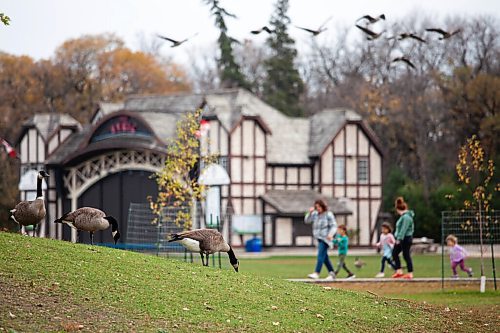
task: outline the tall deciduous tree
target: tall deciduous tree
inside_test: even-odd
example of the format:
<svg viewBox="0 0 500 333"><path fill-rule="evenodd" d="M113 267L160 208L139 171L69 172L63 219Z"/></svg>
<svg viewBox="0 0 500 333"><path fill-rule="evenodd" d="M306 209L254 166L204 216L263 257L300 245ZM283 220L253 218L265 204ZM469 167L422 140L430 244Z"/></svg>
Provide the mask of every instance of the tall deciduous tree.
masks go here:
<svg viewBox="0 0 500 333"><path fill-rule="evenodd" d="M241 71L240 66L236 61L233 52L233 43L237 42L236 40L230 37L227 33L227 26L224 18L237 18L234 14L230 13L220 6L219 0L204 0L206 4L211 6L211 12L215 19L215 25L220 30L220 34L218 38L218 42L220 53L217 60L220 79L220 83L223 88L228 88L241 87L249 89L250 86Z"/></svg>
<svg viewBox="0 0 500 333"><path fill-rule="evenodd" d="M297 55L297 51L294 46L294 41L289 35L287 29L290 22L287 12L289 7L288 0L277 0L275 7L275 11L270 20L271 29L274 30L266 42L271 50L271 56L265 63L267 75L263 90L264 99L271 105L286 114L292 116L303 116L303 111L299 104L301 96L304 90L304 84L294 63Z"/></svg>

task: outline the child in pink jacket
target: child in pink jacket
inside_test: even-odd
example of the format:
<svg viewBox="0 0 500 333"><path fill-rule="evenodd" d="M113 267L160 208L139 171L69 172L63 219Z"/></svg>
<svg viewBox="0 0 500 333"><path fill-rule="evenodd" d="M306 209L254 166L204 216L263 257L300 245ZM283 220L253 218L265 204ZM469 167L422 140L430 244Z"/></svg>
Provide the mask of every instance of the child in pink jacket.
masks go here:
<svg viewBox="0 0 500 333"><path fill-rule="evenodd" d="M457 237L453 235L449 235L446 239L447 245L449 248L451 266L453 273L453 278L458 278L457 270L457 266L460 266L461 270L467 273L470 278L472 274L472 268L465 266L465 260L467 256L467 252L462 247L458 245Z"/></svg>

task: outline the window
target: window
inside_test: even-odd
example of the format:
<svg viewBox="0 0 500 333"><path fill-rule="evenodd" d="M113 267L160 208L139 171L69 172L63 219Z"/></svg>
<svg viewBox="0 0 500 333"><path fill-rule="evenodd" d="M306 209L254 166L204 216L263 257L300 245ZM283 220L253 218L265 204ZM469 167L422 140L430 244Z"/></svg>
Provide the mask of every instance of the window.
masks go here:
<svg viewBox="0 0 500 333"><path fill-rule="evenodd" d="M368 159L366 158L359 158L358 161L357 165L358 183L368 183Z"/></svg>
<svg viewBox="0 0 500 333"><path fill-rule="evenodd" d="M334 182L337 184L344 184L345 182L345 158L343 157L335 157L334 160Z"/></svg>

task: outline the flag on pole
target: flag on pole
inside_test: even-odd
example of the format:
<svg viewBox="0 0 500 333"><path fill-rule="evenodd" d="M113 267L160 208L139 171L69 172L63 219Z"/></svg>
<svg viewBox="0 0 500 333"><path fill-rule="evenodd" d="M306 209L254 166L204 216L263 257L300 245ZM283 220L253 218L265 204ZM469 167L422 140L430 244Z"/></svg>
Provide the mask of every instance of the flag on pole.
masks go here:
<svg viewBox="0 0 500 333"><path fill-rule="evenodd" d="M18 156L17 152L15 150L7 141L2 138L0 138L0 142L3 146L7 154L12 158L17 158Z"/></svg>

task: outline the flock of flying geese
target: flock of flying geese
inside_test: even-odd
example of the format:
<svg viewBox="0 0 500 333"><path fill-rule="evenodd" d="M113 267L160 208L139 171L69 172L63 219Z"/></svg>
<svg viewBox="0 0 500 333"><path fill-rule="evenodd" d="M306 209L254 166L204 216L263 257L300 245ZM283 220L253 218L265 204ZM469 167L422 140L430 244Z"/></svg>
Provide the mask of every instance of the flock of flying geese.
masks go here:
<svg viewBox="0 0 500 333"><path fill-rule="evenodd" d="M229 257L230 262L235 271L238 271L239 263L231 247L224 239L219 231L211 229L196 229L173 234L170 237L169 242L177 242L184 246L190 252L200 253L203 265L208 267L209 261L209 255L219 252L227 252ZM94 245L94 233L111 228L111 232L115 245L120 238L117 220L113 217L96 208L90 207L83 207L65 214L53 222L56 223L63 223L78 231L90 232L91 244ZM39 171L37 177L37 190L36 199L31 201L26 200L19 202L11 211L11 219L21 226L33 226L33 238L35 235L37 227L46 215L45 203L42 190L42 181L50 176L44 171Z"/></svg>
<svg viewBox="0 0 500 333"><path fill-rule="evenodd" d="M377 39L383 35L385 31L376 32L368 27L381 20L385 20L386 18L385 13L377 16L365 15L356 20L355 26L367 35L366 39L372 41ZM409 38L417 41L421 43L426 43L427 41L413 32L403 32L395 36L387 38L390 39L396 39L399 41L404 40ZM424 31L440 34L439 40L443 40L448 39L462 31L459 29L449 32L439 28L429 28ZM316 29L307 28L298 26L295 27L310 33L312 37L316 37L327 29L324 25L333 17L330 17L321 25ZM177 47L186 42L197 34L196 34L188 38L181 40L177 40L161 35L157 35L157 37L172 43L171 47ZM400 62L404 62L410 67L414 69L416 68L408 56L402 56L392 59L391 63ZM277 32L267 26L264 26L259 29L250 31L251 34L257 35L263 32L270 34ZM366 23L364 26L357 24L361 21Z"/></svg>

